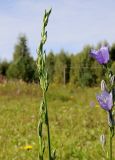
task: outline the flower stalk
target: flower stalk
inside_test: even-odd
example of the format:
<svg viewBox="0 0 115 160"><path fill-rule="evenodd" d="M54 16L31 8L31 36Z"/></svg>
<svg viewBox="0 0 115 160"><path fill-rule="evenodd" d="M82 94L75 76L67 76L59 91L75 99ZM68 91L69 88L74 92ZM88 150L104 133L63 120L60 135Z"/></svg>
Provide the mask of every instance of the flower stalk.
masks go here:
<svg viewBox="0 0 115 160"><path fill-rule="evenodd" d="M109 150L110 154L110 160L112 160L112 137L113 139L112 132L112 128L110 126L110 138L109 143L110 141L110 148L109 146L110 152Z"/></svg>
<svg viewBox="0 0 115 160"><path fill-rule="evenodd" d="M48 79L48 75L46 67L46 54L43 48L44 44L46 43L47 37L47 31L45 30L48 23L50 12L51 14L51 9L47 12L45 9L45 14L44 14L42 30L41 35L41 39L39 47L37 52L38 54L37 62L37 66L39 77L40 84L42 91L43 95L42 97L42 101L40 107L39 117L38 128L38 132L39 148L39 160L43 160L44 158L45 145L44 130L43 131L45 125L46 126L47 134L48 144L49 160L53 160L51 154L51 147L50 136L49 121L48 114L47 101L46 97L47 95L48 85L49 87Z"/></svg>
<svg viewBox="0 0 115 160"><path fill-rule="evenodd" d="M108 83L108 89L110 93L111 91L112 97L112 106L111 110L109 110L108 114L108 118L109 132L109 159L112 160L113 159L112 150L112 145L114 134L114 129L115 121L114 123L113 113L114 101L114 97L115 95L113 91L114 91L114 83L113 74L110 68L107 67L106 78L106 79Z"/></svg>
<svg viewBox="0 0 115 160"><path fill-rule="evenodd" d="M105 80L102 80L101 83L101 88L102 92L101 94L96 96L97 99L102 109L103 108L108 114L108 118L109 134L109 160L112 160L113 156L112 158L112 142L114 134L114 130L115 122L113 116L113 110L115 98L115 77L112 72L111 69L109 62L110 61L109 50L107 46L105 46L101 47L98 51L92 50L91 51L90 56L97 60L98 63L102 65L106 72L105 75Z"/></svg>

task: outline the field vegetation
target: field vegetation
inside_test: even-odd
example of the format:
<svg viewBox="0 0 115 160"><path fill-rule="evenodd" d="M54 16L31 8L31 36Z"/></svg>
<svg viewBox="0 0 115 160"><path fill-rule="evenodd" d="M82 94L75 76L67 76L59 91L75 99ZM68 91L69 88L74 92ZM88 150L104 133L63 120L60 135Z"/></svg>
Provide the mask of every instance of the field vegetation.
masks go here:
<svg viewBox="0 0 115 160"><path fill-rule="evenodd" d="M59 85L52 83L49 88L47 98L48 104L49 118L51 134L51 142L53 147L56 148L57 154L57 159L60 160L106 160L107 155L107 151L108 141L106 143L105 152L102 148L100 141L100 135L105 134L108 139L108 132L107 119L106 112L102 109L101 109L96 100L95 95L100 89L95 87L91 88L87 88L77 87L70 84L66 85ZM10 81L7 83L0 84L0 160L33 160L37 159L38 155L38 149L37 126L39 110L39 107L42 95L41 90L38 84L28 84L21 81L16 81L14 82ZM115 158L114 148L115 144L113 144L113 154ZM47 154L46 157L47 160Z"/></svg>

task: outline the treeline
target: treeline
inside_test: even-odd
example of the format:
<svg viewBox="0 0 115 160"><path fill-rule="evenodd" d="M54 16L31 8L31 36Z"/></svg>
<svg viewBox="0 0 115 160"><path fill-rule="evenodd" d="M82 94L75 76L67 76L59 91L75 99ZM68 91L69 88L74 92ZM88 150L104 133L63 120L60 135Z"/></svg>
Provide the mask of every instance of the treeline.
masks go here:
<svg viewBox="0 0 115 160"><path fill-rule="evenodd" d="M50 82L52 82L64 84L71 83L76 85L87 86L92 86L96 85L100 82L103 77L104 73L104 71L101 65L100 65L93 59L89 56L89 53L93 46L88 45L83 48L83 49L80 53L72 54L67 53L63 50L60 51L60 53L56 54L52 51L48 54L47 55L47 67L49 79ZM38 72L37 71L36 64L36 60L34 60L30 53L29 49L27 45L27 39L24 35L19 37L18 42L14 49L13 58L12 62L2 61L0 63L0 74L8 79L20 79L26 82L39 82ZM114 74L115 74L115 61L114 63L115 57L115 44L113 44L110 48L110 53L112 69ZM100 42L95 48L100 48L101 44ZM106 42L104 42L105 45L110 45Z"/></svg>

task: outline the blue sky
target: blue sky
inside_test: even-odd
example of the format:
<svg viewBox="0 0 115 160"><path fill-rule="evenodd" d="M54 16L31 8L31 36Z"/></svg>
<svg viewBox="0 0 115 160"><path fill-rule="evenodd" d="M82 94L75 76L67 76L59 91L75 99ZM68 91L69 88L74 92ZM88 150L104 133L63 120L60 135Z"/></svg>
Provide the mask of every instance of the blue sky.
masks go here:
<svg viewBox="0 0 115 160"><path fill-rule="evenodd" d="M45 46L47 53L51 50L58 52L63 48L65 51L77 53L82 49L84 45L88 44L95 45L100 41L107 40L111 45L115 40L115 0L3 0L5 1L0 0L0 59L7 59L11 60L13 55L14 47L17 42L19 35L24 33L27 37L28 41L28 45L31 53L36 59L36 50L38 46L40 39L40 35L44 10L52 7L52 12L49 23L47 28L48 34L48 38L47 43Z"/></svg>

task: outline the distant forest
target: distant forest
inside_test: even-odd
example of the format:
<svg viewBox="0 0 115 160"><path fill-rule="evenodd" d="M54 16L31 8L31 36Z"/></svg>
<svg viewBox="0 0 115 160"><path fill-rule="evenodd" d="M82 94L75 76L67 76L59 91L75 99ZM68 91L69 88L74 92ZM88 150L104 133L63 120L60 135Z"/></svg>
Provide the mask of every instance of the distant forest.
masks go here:
<svg viewBox="0 0 115 160"><path fill-rule="evenodd" d="M100 65L93 59L89 56L89 51L93 48L95 47L88 45L86 46L85 46L81 52L74 54L67 53L63 50L62 50L57 54L52 51L48 53L47 54L47 63L46 65L48 73L49 81L50 83L55 82L53 83L66 84L68 83L73 84L79 86L94 86L100 83L100 82L104 75L104 71L101 65ZM36 64L36 60L34 60L30 53L29 49L27 45L27 39L25 35L19 37L17 44L14 49L13 58L14 59L10 62L6 61L1 61L0 64L0 76L5 77L5 79L10 80L16 80L20 79L26 82L33 82L38 83L39 79ZM111 57L110 64L113 72L115 75L115 44L113 44L109 47L110 53L110 59ZM99 49L102 45L100 41L95 48L95 49ZM109 45L107 41L103 42L104 45Z"/></svg>

